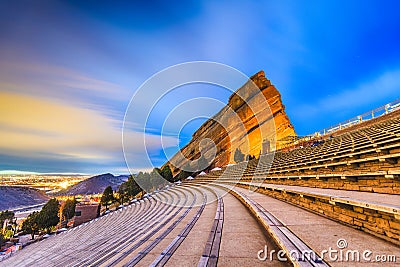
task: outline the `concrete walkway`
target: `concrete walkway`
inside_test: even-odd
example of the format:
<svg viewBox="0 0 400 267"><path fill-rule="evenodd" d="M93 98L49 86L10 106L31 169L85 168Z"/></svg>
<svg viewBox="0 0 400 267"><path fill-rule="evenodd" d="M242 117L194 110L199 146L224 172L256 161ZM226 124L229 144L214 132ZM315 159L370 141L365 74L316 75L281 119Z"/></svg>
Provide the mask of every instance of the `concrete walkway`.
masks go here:
<svg viewBox="0 0 400 267"><path fill-rule="evenodd" d="M227 194L222 198L224 199L225 213L224 225L222 233L222 238L219 255L218 266L265 266L266 262L260 261L257 257L257 253L267 245L269 248L277 250L278 248L260 227L256 220L252 216L249 212L236 198L229 194ZM268 261L268 266L290 266L287 262L279 262L276 258L271 261Z"/></svg>
<svg viewBox="0 0 400 267"><path fill-rule="evenodd" d="M374 259L375 256L382 256L395 255L397 264L400 262L400 248L395 245L366 233L360 231L343 225L300 208L259 193L254 192L238 187L234 187L237 191L247 195L252 199L256 201L260 204L268 211L276 217L304 242L321 256L322 251L331 249L343 252L342 261L333 259L326 255L323 259L333 266L364 266L368 263L368 266L399 266L395 263L382 263L372 262L362 259L362 253L368 249L373 253L369 256ZM359 251L361 259L358 261L345 261L347 251ZM341 250L338 247L338 240L345 240L347 246ZM340 257L339 252L337 252L337 256Z"/></svg>

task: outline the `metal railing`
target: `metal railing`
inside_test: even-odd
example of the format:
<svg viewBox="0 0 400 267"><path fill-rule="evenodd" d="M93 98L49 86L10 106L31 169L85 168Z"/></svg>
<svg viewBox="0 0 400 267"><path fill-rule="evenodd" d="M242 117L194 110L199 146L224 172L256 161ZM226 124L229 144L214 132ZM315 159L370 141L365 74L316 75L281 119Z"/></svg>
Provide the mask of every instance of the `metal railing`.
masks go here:
<svg viewBox="0 0 400 267"><path fill-rule="evenodd" d="M312 135L313 137L320 136L327 134L330 134L339 130L341 130L368 120L380 117L380 116L388 114L392 112L400 109L400 99L397 99L397 100L375 109L345 121L338 124L322 130L316 132Z"/></svg>
<svg viewBox="0 0 400 267"><path fill-rule="evenodd" d="M336 132L357 124L385 115L400 109L400 97L399 99L375 109L355 117L325 129L318 131L313 134L302 137L292 142L289 142L281 147L284 149L293 146L306 142L313 140L313 139L322 137L326 135L330 135Z"/></svg>

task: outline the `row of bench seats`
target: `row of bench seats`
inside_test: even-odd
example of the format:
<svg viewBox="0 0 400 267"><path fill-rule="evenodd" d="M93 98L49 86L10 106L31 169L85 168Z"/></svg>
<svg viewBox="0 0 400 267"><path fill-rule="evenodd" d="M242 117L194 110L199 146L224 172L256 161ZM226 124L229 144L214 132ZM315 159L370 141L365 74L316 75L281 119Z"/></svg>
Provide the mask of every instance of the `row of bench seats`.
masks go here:
<svg viewBox="0 0 400 267"><path fill-rule="evenodd" d="M361 124L349 131L345 131L325 140L317 146L301 147L289 152L280 151L273 153L262 155L259 159L228 166L216 171L195 178L193 182L237 186L247 188L252 188L258 192L301 207L347 225L372 234L396 244L400 244L400 195L400 111L396 116L392 114L386 118L380 118L376 123L368 122L368 126Z"/></svg>
<svg viewBox="0 0 400 267"><path fill-rule="evenodd" d="M204 246L204 254L198 257L199 266L216 266L218 260L219 248L221 241L223 218L223 201L220 195L210 188L206 187L201 188L183 185L178 186L171 186L167 189L150 195L142 200L135 201L129 205L67 231L32 244L21 250L5 261L0 262L0 266L65 266L134 266L140 263L147 255L154 259L150 266L164 266L188 235L200 217L207 204L217 200L217 206L214 225L211 230L209 240ZM171 239L172 232L172 240L158 256L154 258L153 249L163 241ZM180 230L178 235L174 236L173 231L179 226ZM185 217L190 217L189 221Z"/></svg>
<svg viewBox="0 0 400 267"><path fill-rule="evenodd" d="M0 266L9 262L14 266L89 266L105 264L116 257L116 251L136 245L147 240L151 236L148 234L157 234L154 230L172 220L185 209L196 204L196 195L193 190L187 190L183 187L160 192L143 199L123 208L57 235L48 238L44 240L30 245L20 251L4 262L0 262Z"/></svg>
<svg viewBox="0 0 400 267"><path fill-rule="evenodd" d="M313 147L299 148L289 152L280 151L260 156L259 159L249 161L222 168L222 169L197 178L213 180L217 179L226 180L268 180L273 183L284 183L307 186L307 180L314 179L310 186L325 186L323 185L315 185L315 180L325 181L334 177L336 182L332 184L326 183L327 188L344 189L363 191L372 191L371 187L375 187L376 192L381 192L395 194L400 194L400 186L399 182L400 168L399 160L400 156L400 119L398 116L376 124L361 128L326 139L324 143ZM368 180L379 180L378 183L371 182L358 182L363 179ZM379 189L381 184L386 189Z"/></svg>

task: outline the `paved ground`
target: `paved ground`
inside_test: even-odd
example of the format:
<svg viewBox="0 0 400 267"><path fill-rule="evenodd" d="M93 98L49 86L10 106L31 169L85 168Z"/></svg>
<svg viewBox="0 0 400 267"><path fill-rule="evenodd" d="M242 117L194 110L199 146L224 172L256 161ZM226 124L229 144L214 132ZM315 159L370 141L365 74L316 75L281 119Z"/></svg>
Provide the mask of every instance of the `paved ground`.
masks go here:
<svg viewBox="0 0 400 267"><path fill-rule="evenodd" d="M366 250L371 250L374 255L397 255L397 262L400 262L400 248L388 242L366 233L341 224L307 211L298 207L289 204L259 193L254 192L250 192L246 189L235 187L237 191L244 193L262 205L266 210L270 212L276 217L309 246L318 253L330 248L338 250L337 243L338 239L345 239L348 245L347 249L341 250L344 252L351 250L356 250L362 253ZM325 259L333 266L367 266L395 266L393 263L373 263L364 261L358 262L347 262L329 261L329 257Z"/></svg>
<svg viewBox="0 0 400 267"><path fill-rule="evenodd" d="M268 248L278 250L277 246L272 242L271 238L267 236L249 212L234 196L228 194L224 196L225 216L222 238L218 263L218 266L265 266L267 262L260 261L257 257L257 253L267 245ZM281 261L280 263L276 258L271 261L268 261L268 266L291 266Z"/></svg>
<svg viewBox="0 0 400 267"><path fill-rule="evenodd" d="M122 266L133 262L135 258L143 256L136 266L149 266L175 241L195 217L199 216L193 227L168 260L165 266L196 266L204 252L217 213L217 195L222 196L223 210L223 223L218 256L218 266L289 266L288 262L279 262L275 253L273 260L260 261L257 257L258 252L267 248L268 252L280 250L244 205L233 195L227 193L218 186L210 185L200 187L189 183L156 194L149 198L68 232L28 246L7 260L0 262L0 266ZM346 253L350 250L362 253L368 249L372 252L371 258L377 255L396 255L400 258L400 248L390 243L368 234L343 225L271 197L242 188L234 187L237 191L258 202L262 207L273 215L306 244L320 255L323 250L337 250ZM303 190L317 194L330 194L393 205L398 197L372 193L353 192L338 190L285 186L290 189ZM392 264L372 263L364 260L347 262L330 259L327 254L324 259L334 266L375 266L396 266ZM348 247L338 250L337 242L340 238L346 240ZM204 207L205 199L209 202Z"/></svg>

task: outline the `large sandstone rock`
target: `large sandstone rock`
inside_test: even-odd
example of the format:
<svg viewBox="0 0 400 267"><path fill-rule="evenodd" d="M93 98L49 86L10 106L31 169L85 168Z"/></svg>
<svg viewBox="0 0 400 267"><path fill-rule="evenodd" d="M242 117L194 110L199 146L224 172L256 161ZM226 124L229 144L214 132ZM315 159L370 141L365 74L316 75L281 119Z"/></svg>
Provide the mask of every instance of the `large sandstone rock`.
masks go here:
<svg viewBox="0 0 400 267"><path fill-rule="evenodd" d="M263 142L264 144L264 151L268 147L272 150L278 149L283 145L278 141L290 136L296 136L294 129L288 117L285 112L285 108L281 100L281 95L265 76L264 72L261 71L251 77L251 81L249 81L235 92L230 98L228 104L214 116L203 124L193 135L191 141L167 162L174 174L178 172L180 168L190 166L195 169L198 163L196 159L198 159L203 155L211 165L211 167L222 167L234 162L234 152L238 147L243 154L257 156L263 153Z"/></svg>

